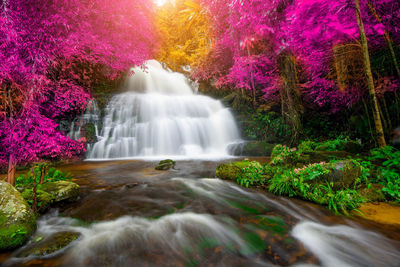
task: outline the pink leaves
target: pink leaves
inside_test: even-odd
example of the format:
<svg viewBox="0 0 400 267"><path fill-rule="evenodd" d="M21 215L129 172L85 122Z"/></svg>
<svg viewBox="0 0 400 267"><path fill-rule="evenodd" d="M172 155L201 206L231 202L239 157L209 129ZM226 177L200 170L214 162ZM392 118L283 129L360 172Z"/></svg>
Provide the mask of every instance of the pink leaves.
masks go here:
<svg viewBox="0 0 400 267"><path fill-rule="evenodd" d="M0 161L5 163L10 155L14 155L20 163L39 159L78 155L84 151L84 144L69 139L57 130L58 124L53 120L69 119L82 111L90 97L88 93L93 82L93 68L101 64L103 74L111 79L134 65L139 65L153 56L157 39L156 30L154 30L152 1L144 0L119 0L115 1L101 0L88 1L82 0L59 0L51 1L29 0L2 1L0 11L0 90L13 90L12 102L1 108L0 115ZM21 104L21 108L17 108L16 102ZM63 71L57 70L58 66Z"/></svg>

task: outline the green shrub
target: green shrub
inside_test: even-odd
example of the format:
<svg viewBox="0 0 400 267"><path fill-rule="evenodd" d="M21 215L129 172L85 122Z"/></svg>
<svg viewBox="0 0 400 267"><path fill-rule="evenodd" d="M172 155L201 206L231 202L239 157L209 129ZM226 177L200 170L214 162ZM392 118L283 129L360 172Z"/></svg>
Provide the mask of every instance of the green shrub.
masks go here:
<svg viewBox="0 0 400 267"><path fill-rule="evenodd" d="M260 165L259 163L251 162L250 161L249 165L241 169L241 171L238 176L237 182L239 185L247 187L251 186L264 185L266 181L266 179L264 175L264 166Z"/></svg>
<svg viewBox="0 0 400 267"><path fill-rule="evenodd" d="M370 168L374 171L375 175L374 177L371 177L371 181L379 184L383 185L383 191L385 195L389 200L393 200L400 203L400 151L390 146L385 147L371 150L368 159L376 164L371 163L369 164Z"/></svg>

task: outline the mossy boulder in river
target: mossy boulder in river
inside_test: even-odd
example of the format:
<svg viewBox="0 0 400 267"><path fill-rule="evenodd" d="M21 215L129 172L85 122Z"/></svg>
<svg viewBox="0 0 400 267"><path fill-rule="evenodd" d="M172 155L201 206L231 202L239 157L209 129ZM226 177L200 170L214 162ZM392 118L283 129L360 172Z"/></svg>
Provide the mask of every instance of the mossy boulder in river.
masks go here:
<svg viewBox="0 0 400 267"><path fill-rule="evenodd" d="M243 169L250 166L251 164L255 164L261 168L261 164L257 162L253 162L244 160L246 161L233 162L226 164L222 164L217 167L216 171L216 175L218 178L236 181L238 177L242 172Z"/></svg>
<svg viewBox="0 0 400 267"><path fill-rule="evenodd" d="M232 144L228 146L228 150L231 155L238 156L270 156L272 151L276 144L273 144L261 141L248 141L246 142L239 143L235 144Z"/></svg>
<svg viewBox="0 0 400 267"><path fill-rule="evenodd" d="M162 171L168 170L174 168L174 167L176 163L176 162L170 159L168 159L160 161L158 165L154 168L157 170L161 170Z"/></svg>
<svg viewBox="0 0 400 267"><path fill-rule="evenodd" d="M35 230L36 228L36 219L34 214L27 203L19 192L12 186L4 181L0 181L0 251L10 250L18 247L24 244Z"/></svg>
<svg viewBox="0 0 400 267"><path fill-rule="evenodd" d="M61 232L53 234L47 237L43 237L39 236L35 238L28 245L18 252L17 257L21 258L25 257L34 256L44 256L52 254L68 246L72 242L79 238L80 233L74 232Z"/></svg>
<svg viewBox="0 0 400 267"><path fill-rule="evenodd" d="M42 185L42 190L46 192L54 197L54 202L69 201L75 201L78 199L79 195L79 188L80 188L78 184L68 181L55 181L57 182L52 182L46 183Z"/></svg>

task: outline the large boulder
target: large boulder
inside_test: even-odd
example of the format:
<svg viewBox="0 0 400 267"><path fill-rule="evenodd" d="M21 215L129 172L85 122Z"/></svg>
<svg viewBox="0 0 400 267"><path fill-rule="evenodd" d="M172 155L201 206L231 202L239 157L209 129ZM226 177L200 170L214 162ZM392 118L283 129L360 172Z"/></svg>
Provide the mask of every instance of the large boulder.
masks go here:
<svg viewBox="0 0 400 267"><path fill-rule="evenodd" d="M216 176L221 179L230 180L236 181L239 176L243 171L243 169L248 167L253 164L261 168L263 166L259 163L257 162L245 161L247 160L238 162L233 162L226 164L221 164L217 167L216 172Z"/></svg>
<svg viewBox="0 0 400 267"><path fill-rule="evenodd" d="M29 238L36 229L36 220L35 215L21 194L12 186L8 183L0 180L0 251L11 250L23 245Z"/></svg>
<svg viewBox="0 0 400 267"><path fill-rule="evenodd" d="M66 247L75 240L79 238L80 233L74 232L58 232L46 237L38 236L33 238L33 240L25 247L17 253L17 257L23 258L33 256L46 256L54 253Z"/></svg>
<svg viewBox="0 0 400 267"><path fill-rule="evenodd" d="M276 144L273 144L261 141L248 141L244 142L235 144L232 144L228 146L228 150L231 155L238 156L264 156L268 157L271 156L271 153L275 145Z"/></svg>
<svg viewBox="0 0 400 267"><path fill-rule="evenodd" d="M52 182L46 183L42 185L42 190L53 196L55 202L67 201L71 202L77 200L79 196L79 190L80 188L78 184L68 181L55 181L57 182Z"/></svg>
<svg viewBox="0 0 400 267"><path fill-rule="evenodd" d="M342 160L331 164L331 171L328 178L328 181L333 183L333 188L337 189L346 188L347 188L354 184L356 180L360 177L361 173L361 166L354 161L350 160Z"/></svg>

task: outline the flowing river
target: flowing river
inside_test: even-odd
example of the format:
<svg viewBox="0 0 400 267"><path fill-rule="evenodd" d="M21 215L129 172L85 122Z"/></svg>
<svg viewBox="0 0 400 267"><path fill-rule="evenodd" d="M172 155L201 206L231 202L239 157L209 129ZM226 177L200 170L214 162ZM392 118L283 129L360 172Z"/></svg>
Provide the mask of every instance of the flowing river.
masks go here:
<svg viewBox="0 0 400 267"><path fill-rule="evenodd" d="M74 174L76 182L81 185L81 199L76 203L66 204L41 218L38 229L27 245L7 256L4 266L295 266L400 266L400 237L399 228L333 215L325 209L299 200L279 198L264 192L240 187L233 183L213 178L216 166L222 161L193 161L178 161L175 169L165 172L153 170L157 162L145 161L120 161L75 163L61 168ZM35 246L35 241L62 232L80 233L80 237L58 252L45 257L22 257L21 252L28 247Z"/></svg>
<svg viewBox="0 0 400 267"><path fill-rule="evenodd" d="M183 75L164 70L158 62L149 61L146 70L134 69L135 75L128 81L124 92L113 97L105 110L105 117L101 119L94 104L82 118L83 123L71 127L70 137L80 138L80 129L84 122L94 123L97 142L87 148L89 161L61 166L64 171L70 172L81 187L80 200L75 203L65 203L39 219L37 231L25 247L11 253L0 255L0 266L219 266L326 266L333 267L356 266L400 266L400 236L399 227L381 225L376 223L333 215L324 208L294 199L280 198L262 191L240 187L236 184L215 178L215 170L218 164L229 161L228 145L240 142L240 135L231 112L217 100L196 94ZM26 255L25 251L34 249L42 242L62 233L72 233L80 236L58 252L43 257ZM154 158L164 159L168 157L179 158L175 168L169 171L156 171Z"/></svg>

